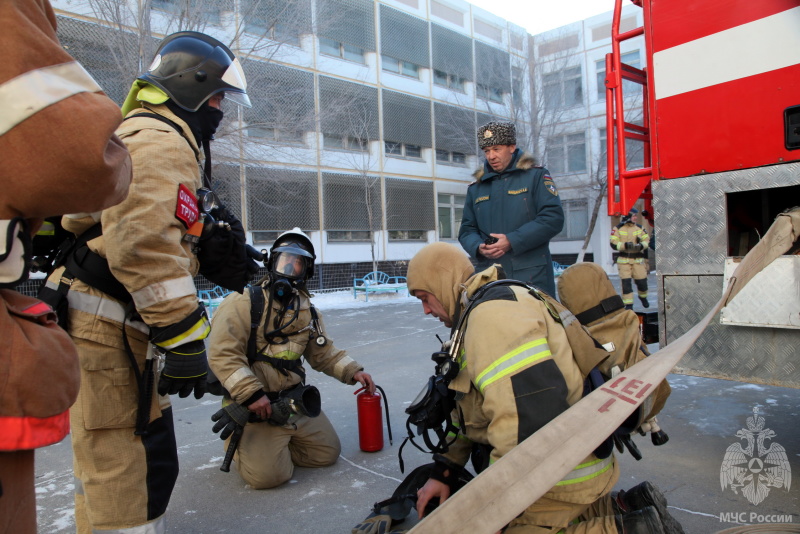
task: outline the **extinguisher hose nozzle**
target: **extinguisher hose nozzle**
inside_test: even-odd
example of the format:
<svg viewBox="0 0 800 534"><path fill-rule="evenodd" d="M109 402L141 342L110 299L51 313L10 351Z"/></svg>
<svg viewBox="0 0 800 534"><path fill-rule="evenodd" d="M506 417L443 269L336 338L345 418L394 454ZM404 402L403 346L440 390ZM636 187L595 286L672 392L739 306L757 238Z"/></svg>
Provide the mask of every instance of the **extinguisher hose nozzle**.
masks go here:
<svg viewBox="0 0 800 534"><path fill-rule="evenodd" d="M390 444L390 446L393 444L392 433L388 405L388 399L382 387L376 385L376 387L380 392L383 398L386 416L387 422L387 427Z"/></svg>

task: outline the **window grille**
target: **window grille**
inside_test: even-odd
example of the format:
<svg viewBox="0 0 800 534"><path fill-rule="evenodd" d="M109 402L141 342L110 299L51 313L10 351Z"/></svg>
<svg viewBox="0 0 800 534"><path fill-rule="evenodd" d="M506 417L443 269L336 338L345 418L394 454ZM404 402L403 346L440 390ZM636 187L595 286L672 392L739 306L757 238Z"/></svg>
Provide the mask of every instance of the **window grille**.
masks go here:
<svg viewBox="0 0 800 534"><path fill-rule="evenodd" d="M389 90L383 90L383 113L384 139L395 142L426 147L432 147L431 134L431 103L428 99L414 97Z"/></svg>
<svg viewBox="0 0 800 534"><path fill-rule="evenodd" d="M306 232L320 229L317 173L276 168L255 167L246 167L247 196L249 219L249 229L256 231L285 231L297 226Z"/></svg>
<svg viewBox="0 0 800 534"><path fill-rule="evenodd" d="M429 52L428 25L426 21L385 5L380 4L381 54L424 67L430 67Z"/></svg>
<svg viewBox="0 0 800 534"><path fill-rule="evenodd" d="M413 230L420 231L435 230L433 182L428 181L421 181L392 178L385 178L386 196L386 226L389 231L400 231Z"/></svg>

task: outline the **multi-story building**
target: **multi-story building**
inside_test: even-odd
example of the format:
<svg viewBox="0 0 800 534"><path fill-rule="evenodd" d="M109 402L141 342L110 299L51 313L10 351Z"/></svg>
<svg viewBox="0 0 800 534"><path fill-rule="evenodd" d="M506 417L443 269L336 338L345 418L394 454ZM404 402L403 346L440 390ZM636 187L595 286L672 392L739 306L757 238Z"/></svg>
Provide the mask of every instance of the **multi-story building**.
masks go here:
<svg viewBox="0 0 800 534"><path fill-rule="evenodd" d="M544 156L544 162L558 184L565 213L565 226L561 234L551 242L551 251L554 257L574 258L582 248L593 214L597 215L587 251L592 253L592 259L611 273L613 268L612 251L607 240L614 222L607 216L606 169L606 118L605 55L611 51L612 11L535 35L531 46L534 85L538 99L538 110L534 128L538 134L536 141ZM642 86L625 80L623 87L626 103L626 122L641 124L642 116L641 106ZM640 36L621 43L622 61L632 67L643 69L645 41ZM622 33L642 26L642 10L631 5L623 8L620 26ZM628 169L642 167L643 147L640 142L627 140Z"/></svg>
<svg viewBox="0 0 800 534"><path fill-rule="evenodd" d="M206 32L231 45L243 61L253 108L224 107L227 116L212 148L215 186L226 204L242 218L253 245L266 249L280 232L299 226L313 238L319 262L312 288L348 287L352 279L376 267L393 274L404 274L405 264L426 242L456 241L464 198L473 171L482 163L475 138L476 126L497 118L516 122L520 146L544 159L560 188L567 218L564 232L550 245L555 259L570 264L581 250L597 192L603 128L602 60L610 44L610 13L536 36L529 36L524 29L461 0L122 0L54 0L62 43L94 76L112 98L121 103L135 77L145 69L161 36L186 28ZM611 268L607 239L610 223L601 207L587 256ZM638 52L633 47L624 59L634 65ZM623 25L638 17L634 9Z"/></svg>

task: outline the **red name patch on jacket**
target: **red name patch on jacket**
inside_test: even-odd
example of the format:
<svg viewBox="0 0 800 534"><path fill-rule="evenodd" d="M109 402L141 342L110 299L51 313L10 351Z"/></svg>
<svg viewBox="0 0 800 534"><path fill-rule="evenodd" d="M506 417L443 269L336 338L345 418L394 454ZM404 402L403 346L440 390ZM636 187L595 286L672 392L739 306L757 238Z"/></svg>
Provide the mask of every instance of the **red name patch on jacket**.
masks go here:
<svg viewBox="0 0 800 534"><path fill-rule="evenodd" d="M179 187L176 210L175 216L179 220L188 228L199 219L199 213L196 196L184 185L182 183Z"/></svg>

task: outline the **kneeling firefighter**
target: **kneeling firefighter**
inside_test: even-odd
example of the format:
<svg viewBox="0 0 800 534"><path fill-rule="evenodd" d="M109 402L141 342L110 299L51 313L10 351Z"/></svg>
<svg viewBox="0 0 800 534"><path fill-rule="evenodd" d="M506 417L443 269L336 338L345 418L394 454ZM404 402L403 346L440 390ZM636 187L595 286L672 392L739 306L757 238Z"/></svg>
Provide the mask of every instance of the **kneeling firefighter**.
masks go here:
<svg viewBox="0 0 800 534"><path fill-rule="evenodd" d="M421 249L410 262L407 275L409 291L422 302L423 310L451 328L451 337L433 357L437 372L417 399L408 408L409 418L421 431L446 421L446 432L440 432L438 445L425 438L434 453L427 480L421 486L415 481L417 515L423 518L432 500L445 501L459 486L468 459L480 476L492 476L491 464L583 398L587 375L609 356L562 305L546 294L519 281L501 279L498 264L475 274L469 260L457 246L437 242ZM627 501L610 493L619 478L619 469L612 450L597 448L538 500L528 506L502 530L508 534L558 533L659 534L666 532L659 512L662 496L652 485L627 492ZM357 534L373 534L387 530L403 513L377 503L372 514L352 531ZM452 408L452 415L435 413Z"/></svg>
<svg viewBox="0 0 800 534"><path fill-rule="evenodd" d="M75 515L78 533L112 530L120 533L165 531L165 513L178 473L178 459L169 394L202 397L206 388L207 363L204 342L210 324L192 279L200 272L213 282L241 292L257 267L246 247L242 224L217 202L211 188L209 143L223 115L220 104L224 97L249 106L243 72L233 53L216 39L197 32L180 32L164 38L148 71L135 80L123 108L124 121L116 132L131 153L133 178L129 194L122 203L98 213L64 216L61 225L78 237L54 260L57 266L40 292L40 297L53 303L64 323L78 348L81 366L81 389L71 414L75 477ZM205 174L199 165L205 151Z"/></svg>
<svg viewBox="0 0 800 534"><path fill-rule="evenodd" d="M342 350L337 349L325 334L322 317L312 304L306 283L313 276L315 253L311 240L298 227L280 235L270 250L267 276L241 294L232 294L226 297L215 312L208 346L210 367L224 389L223 408L211 417L215 423L213 430L226 440L239 440L235 457L237 470L244 481L256 489L272 488L290 480L295 466L318 467L332 465L340 454L340 441L332 425L320 407L319 393L314 386L307 386L302 357L315 369L348 384L360 383L373 394L376 388L371 376ZM231 454L234 448L228 442L228 450Z"/></svg>

